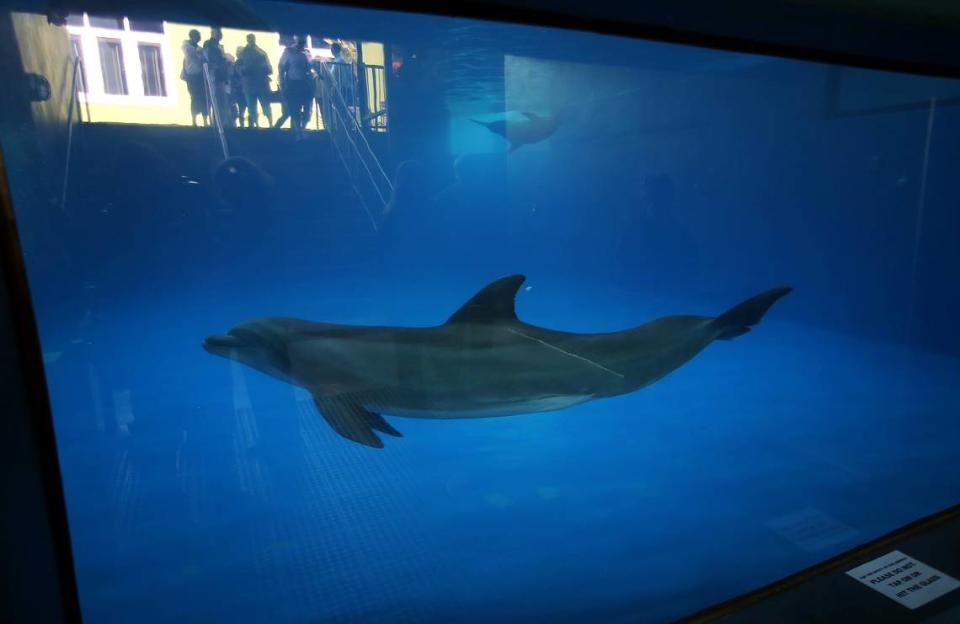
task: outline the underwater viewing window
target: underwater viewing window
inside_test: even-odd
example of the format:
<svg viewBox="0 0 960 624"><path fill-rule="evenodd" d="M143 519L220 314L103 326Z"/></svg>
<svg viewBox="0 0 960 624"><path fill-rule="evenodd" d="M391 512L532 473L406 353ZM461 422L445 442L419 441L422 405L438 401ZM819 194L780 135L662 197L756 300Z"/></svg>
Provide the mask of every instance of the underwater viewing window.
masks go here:
<svg viewBox="0 0 960 624"><path fill-rule="evenodd" d="M945 582L960 573L954 561L916 535L956 506L960 477L960 289L960 79L889 71L870 63L829 63L556 27L302 2L227 0L223 2L73 6L58 12L26 2L3 11L6 95L0 100L0 148L26 276L18 304L34 316L45 384L29 386L49 402L80 609L85 622L628 622L708 621L729 611L702 611L788 578L808 580L831 569L850 603L883 612L949 617L960 598ZM872 590L889 570L941 579L935 598L916 599ZM905 544L883 537L917 520Z"/></svg>

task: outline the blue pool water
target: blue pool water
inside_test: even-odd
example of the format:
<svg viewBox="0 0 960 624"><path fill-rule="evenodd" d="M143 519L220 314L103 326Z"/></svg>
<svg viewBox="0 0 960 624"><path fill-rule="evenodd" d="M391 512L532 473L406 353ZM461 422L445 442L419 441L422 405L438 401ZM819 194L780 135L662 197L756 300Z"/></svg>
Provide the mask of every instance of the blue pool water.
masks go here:
<svg viewBox="0 0 960 624"><path fill-rule="evenodd" d="M227 201L209 167L182 155L203 152L215 167L217 143L210 130L83 125L76 135L73 191L63 209L36 191L47 170L28 159L12 131L1 136L26 253L55 422L83 613L88 622L663 622L759 587L955 503L958 497L960 348L955 164L960 150L958 109L937 103L960 90L950 82L580 34L420 17L420 57L434 83L420 90L397 78L389 142L373 142L390 170L402 161L421 161L414 188L374 230L357 204L322 132L294 142L290 132L227 130L234 150L277 181ZM278 316L363 325L429 326L441 324L485 283L516 272L528 276L515 305L527 323L573 332L613 332L671 314L716 315L760 291L783 285L795 288L749 334L713 345L667 377L638 392L552 412L485 419L441 420L386 417L404 437L384 437L385 449L363 447L339 436L318 416L309 393L202 350L201 341L251 317ZM564 121L551 137L508 153L506 142L473 122L562 110ZM357 23L359 12L323 9Z"/></svg>

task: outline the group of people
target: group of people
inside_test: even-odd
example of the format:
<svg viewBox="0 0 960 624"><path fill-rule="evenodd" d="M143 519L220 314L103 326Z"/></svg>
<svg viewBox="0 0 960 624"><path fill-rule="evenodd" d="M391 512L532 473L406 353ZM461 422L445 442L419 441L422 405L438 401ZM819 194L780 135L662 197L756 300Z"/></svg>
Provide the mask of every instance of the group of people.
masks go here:
<svg viewBox="0 0 960 624"><path fill-rule="evenodd" d="M339 43L333 43L330 48L332 57L322 62L311 57L303 37L294 36L292 42L283 52L277 68L278 93L271 90L273 70L268 55L257 45L254 33L246 36L246 45L237 48L235 56L225 52L222 43L222 31L212 27L210 38L201 45L201 33L193 28L181 46L184 58L181 78L186 82L191 102L191 118L194 126L198 125L198 116L204 125L209 125L211 112L217 114L223 125L243 127L246 114L247 127L259 127L259 107L270 126L280 127L289 120L292 127L300 138L310 120L314 99L324 111L322 99L323 83L333 80L339 88L353 88L352 70ZM279 99L283 114L274 125L270 104Z"/></svg>

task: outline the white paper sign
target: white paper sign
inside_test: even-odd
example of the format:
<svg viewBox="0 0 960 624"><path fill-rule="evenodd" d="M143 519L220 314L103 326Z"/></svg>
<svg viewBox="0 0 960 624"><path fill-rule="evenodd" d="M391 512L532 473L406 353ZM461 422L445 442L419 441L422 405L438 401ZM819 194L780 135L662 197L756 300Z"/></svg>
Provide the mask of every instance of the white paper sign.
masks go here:
<svg viewBox="0 0 960 624"><path fill-rule="evenodd" d="M911 609L919 607L957 588L960 584L957 580L898 551L894 551L848 571L848 575L888 597Z"/></svg>
<svg viewBox="0 0 960 624"><path fill-rule="evenodd" d="M766 524L769 528L802 549L812 552L820 551L843 543L856 537L858 533L855 529L816 509L806 508L790 514L776 518Z"/></svg>

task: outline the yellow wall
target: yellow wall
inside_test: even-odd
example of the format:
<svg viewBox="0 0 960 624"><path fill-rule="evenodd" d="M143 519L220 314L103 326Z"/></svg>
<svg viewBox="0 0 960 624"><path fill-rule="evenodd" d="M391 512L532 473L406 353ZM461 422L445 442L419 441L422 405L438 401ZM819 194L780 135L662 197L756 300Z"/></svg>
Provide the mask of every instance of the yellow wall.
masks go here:
<svg viewBox="0 0 960 624"><path fill-rule="evenodd" d="M384 66L384 49L383 44L375 42L361 42L361 48L364 64Z"/></svg>
<svg viewBox="0 0 960 624"><path fill-rule="evenodd" d="M93 122L110 122L169 125L191 125L190 102L185 82L179 78L183 61L181 45L188 37L189 30L195 28L201 32L201 45L209 36L209 27L166 22L165 34L173 60L173 67L164 67L164 72L171 77L173 89L170 97L165 103L151 104L119 103L90 103L88 108ZM226 53L236 56L236 48L246 44L246 35L253 31L257 38L257 45L265 51L269 58L275 73L280 54L279 35L276 33L222 28L223 38L221 42ZM280 105L276 102L271 106L274 120L280 116ZM271 88L277 89L274 81Z"/></svg>
<svg viewBox="0 0 960 624"><path fill-rule="evenodd" d="M62 29L49 24L46 15L10 12L9 31L4 23L4 70L10 82L4 85L0 99L4 112L0 122L4 134L3 157L11 181L19 232L24 248L44 258L43 263L54 262L57 254L49 253L52 238L63 215L60 203L66 157L68 109L72 90L72 65L70 58L69 42ZM48 79L51 90L50 98L43 102L29 102L26 84L18 72L37 73Z"/></svg>
<svg viewBox="0 0 960 624"><path fill-rule="evenodd" d="M60 28L50 25L44 15L21 13L10 13L24 71L45 76L51 85L51 98L44 102L32 102L34 121L40 126L49 125L56 127L63 126L66 120L72 86L72 66L68 39Z"/></svg>

